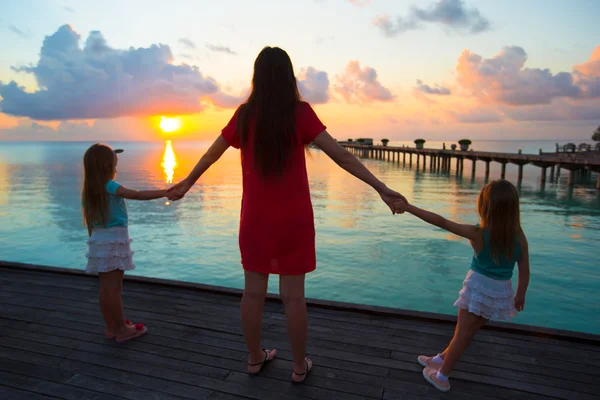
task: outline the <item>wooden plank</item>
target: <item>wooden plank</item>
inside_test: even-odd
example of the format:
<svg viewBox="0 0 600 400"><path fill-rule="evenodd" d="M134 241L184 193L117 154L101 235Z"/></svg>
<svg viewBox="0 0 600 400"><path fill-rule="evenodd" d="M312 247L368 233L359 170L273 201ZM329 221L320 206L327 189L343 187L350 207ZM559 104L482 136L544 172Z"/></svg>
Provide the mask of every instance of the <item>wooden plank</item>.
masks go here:
<svg viewBox="0 0 600 400"><path fill-rule="evenodd" d="M134 400L146 400L150 399L159 400L181 400L183 397L171 395L154 390L150 390L143 388L117 382L96 378L96 377L77 374L66 382L69 385L102 393L116 397ZM195 399L206 399L210 396L199 396L197 393Z"/></svg>
<svg viewBox="0 0 600 400"><path fill-rule="evenodd" d="M294 385L291 381L291 374L289 382L285 382L260 376L253 377L243 373L233 372L226 378L226 381L233 382L244 386L256 388L264 392L276 391L296 396L318 400L365 400L367 397L360 395L355 395L348 392L339 392L317 388L309 385ZM350 390L353 386L348 384L346 389ZM381 398L381 393L377 396L368 398ZM313 378L310 375L307 380Z"/></svg>
<svg viewBox="0 0 600 400"><path fill-rule="evenodd" d="M0 385L0 398L6 400L47 400L51 397L41 395L36 393L24 390L17 389L10 387Z"/></svg>

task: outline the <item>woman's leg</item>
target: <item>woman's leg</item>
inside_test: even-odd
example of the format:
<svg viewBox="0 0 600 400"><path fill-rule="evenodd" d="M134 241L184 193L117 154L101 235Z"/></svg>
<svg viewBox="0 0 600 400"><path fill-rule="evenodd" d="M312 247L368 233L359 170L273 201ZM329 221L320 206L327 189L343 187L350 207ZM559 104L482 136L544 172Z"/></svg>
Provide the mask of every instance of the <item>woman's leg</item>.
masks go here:
<svg viewBox="0 0 600 400"><path fill-rule="evenodd" d="M450 344L443 354L444 362L440 369L441 374L447 377L452 371L464 352L471 342L480 328L487 323L486 319L469 312L463 309L459 309L457 325L454 336Z"/></svg>
<svg viewBox="0 0 600 400"><path fill-rule="evenodd" d="M249 354L249 364L256 364L265 361L265 354L261 347L262 316L264 303L267 291L269 274L245 271L245 283L244 292L241 304L241 312L242 326ZM260 370L261 365L248 366L248 372L254 373Z"/></svg>
<svg viewBox="0 0 600 400"><path fill-rule="evenodd" d="M304 285L305 283L305 274L301 275L284 275L280 276L280 294L285 307L286 323L294 361L294 372L301 374L305 372L306 366L305 360L308 331L308 324Z"/></svg>

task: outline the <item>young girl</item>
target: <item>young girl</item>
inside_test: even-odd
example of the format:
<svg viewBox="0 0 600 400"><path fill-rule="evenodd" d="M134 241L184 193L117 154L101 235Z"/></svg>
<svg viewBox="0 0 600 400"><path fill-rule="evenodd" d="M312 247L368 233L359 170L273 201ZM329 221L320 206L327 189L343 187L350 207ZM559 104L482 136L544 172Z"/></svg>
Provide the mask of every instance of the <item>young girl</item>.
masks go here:
<svg viewBox="0 0 600 400"><path fill-rule="evenodd" d="M464 225L450 221L438 215L401 202L397 203L397 211L406 211L429 223L470 240L474 253L470 269L463 283L459 298L453 305L459 309L457 323L454 336L449 345L443 352L433 357L420 355L417 360L424 368L423 377L436 388L445 392L451 388L448 377L456 364L480 328L489 320L507 320L524 309L525 297L530 278L528 244L520 225L519 199L517 189L507 180L496 180L483 187L478 199L478 208L480 223L476 225ZM511 279L515 263L518 264L518 282L516 296L513 292Z"/></svg>
<svg viewBox="0 0 600 400"><path fill-rule="evenodd" d="M124 150L114 150L109 146L101 144L94 144L86 152L83 158L84 170L84 181L82 195L83 216L89 235L86 272L98 274L100 283L99 302L106 326L105 335L108 339L116 338L117 342L121 343L140 337L148 331L144 324L132 324L124 318L121 295L123 275L125 270L135 269L132 259L133 252L130 247L131 240L128 230L128 215L124 199L148 200L166 197L166 190L137 191L125 188L114 181L118 159L117 154Z"/></svg>

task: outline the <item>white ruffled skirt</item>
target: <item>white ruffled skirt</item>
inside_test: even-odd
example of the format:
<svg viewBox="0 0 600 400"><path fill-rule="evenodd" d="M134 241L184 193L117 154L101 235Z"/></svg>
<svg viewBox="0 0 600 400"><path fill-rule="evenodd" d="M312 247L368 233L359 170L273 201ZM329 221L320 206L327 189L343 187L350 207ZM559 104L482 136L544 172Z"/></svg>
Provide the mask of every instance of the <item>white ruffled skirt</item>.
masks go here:
<svg viewBox="0 0 600 400"><path fill-rule="evenodd" d="M495 321L504 320L509 320L516 315L516 311L514 303L514 293L511 280L498 280L487 277L470 269L459 293L459 297L454 304L455 307L466 310L472 313L487 319Z"/></svg>
<svg viewBox="0 0 600 400"><path fill-rule="evenodd" d="M135 252L131 250L130 243L133 241L129 235L128 227L112 227L108 228L94 228L91 236L88 241L88 252L86 256L88 260L85 271L87 273L94 274L108 272L115 270L123 270L123 271L135 269L132 257Z"/></svg>

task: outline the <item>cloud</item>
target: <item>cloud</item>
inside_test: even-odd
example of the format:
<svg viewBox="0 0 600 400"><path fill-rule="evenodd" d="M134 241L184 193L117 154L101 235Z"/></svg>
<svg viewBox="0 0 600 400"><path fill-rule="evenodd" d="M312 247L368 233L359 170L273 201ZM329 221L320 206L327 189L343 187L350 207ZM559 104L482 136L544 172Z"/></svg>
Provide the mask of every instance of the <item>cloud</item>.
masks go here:
<svg viewBox="0 0 600 400"><path fill-rule="evenodd" d="M196 49L196 45L195 44L191 39L187 38L180 38L178 42L182 44L186 47L190 49Z"/></svg>
<svg viewBox="0 0 600 400"><path fill-rule="evenodd" d="M75 11L72 7L68 6L64 6L63 9L68 12L73 13L75 13Z"/></svg>
<svg viewBox="0 0 600 400"><path fill-rule="evenodd" d="M376 18L373 22L375 26L379 27L386 36L391 37L399 35L411 30L420 29L425 23L439 24L456 31L474 34L480 33L490 29L490 22L475 8L467 8L463 0L439 0L428 8L420 8L415 5L412 6L407 16L397 16L394 22L390 16L381 16Z"/></svg>
<svg viewBox="0 0 600 400"><path fill-rule="evenodd" d="M450 89L437 85L434 87L430 87L429 85L423 84L422 80L418 80L416 81L417 85L414 89L415 90L426 94L435 95L445 96L446 95L450 95L451 93Z"/></svg>
<svg viewBox="0 0 600 400"><path fill-rule="evenodd" d="M346 101L350 103L357 102L363 102L380 101L385 102L394 100L394 96L389 89L383 86L378 80L376 69L366 66L361 69L359 62L354 60L349 62L343 74L338 76L338 85L335 86L335 90L344 97Z"/></svg>
<svg viewBox="0 0 600 400"><path fill-rule="evenodd" d="M573 74L576 84L581 87L584 97L593 98L600 98L600 45L594 49L589 60L583 64L575 65L573 69Z"/></svg>
<svg viewBox="0 0 600 400"><path fill-rule="evenodd" d="M328 102L330 97L328 74L323 71L319 71L312 67L307 67L309 68L302 69L298 75L297 82L299 91L303 99L308 102L314 104L323 104Z"/></svg>
<svg viewBox="0 0 600 400"><path fill-rule="evenodd" d="M31 38L31 34L30 32L26 32L20 29L13 25L9 25L8 28L10 31L14 33L20 37L24 39L28 39Z"/></svg>
<svg viewBox="0 0 600 400"><path fill-rule="evenodd" d="M7 84L0 83L0 111L15 116L24 116L37 120L67 120L109 118L125 116L144 116L164 114L190 114L202 111L201 98L211 99L228 106L235 106L223 100L226 96L214 79L201 73L198 67L189 65L174 65L172 52L168 46L160 44L144 48L115 49L109 46L100 31L91 32L82 49L79 45L80 37L69 25L64 25L53 34L45 38L37 65L15 68L17 71L34 74L40 89L34 92L27 92L14 81Z"/></svg>
<svg viewBox="0 0 600 400"><path fill-rule="evenodd" d="M210 50L214 52L219 52L228 54L233 55L237 55L237 53L233 51L228 47L227 46L217 45L207 44L206 47Z"/></svg>
<svg viewBox="0 0 600 400"><path fill-rule="evenodd" d="M482 100L510 105L523 105L550 104L553 99L563 97L577 98L581 96L582 92L581 88L575 84L573 77L570 73L562 72L553 75L549 69L525 68L527 55L522 47L513 46L507 47L490 59L484 59L480 56L465 49L458 60L457 71L457 80L460 85Z"/></svg>

